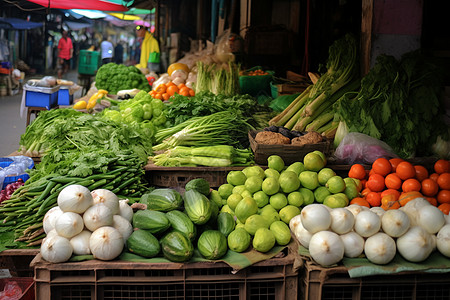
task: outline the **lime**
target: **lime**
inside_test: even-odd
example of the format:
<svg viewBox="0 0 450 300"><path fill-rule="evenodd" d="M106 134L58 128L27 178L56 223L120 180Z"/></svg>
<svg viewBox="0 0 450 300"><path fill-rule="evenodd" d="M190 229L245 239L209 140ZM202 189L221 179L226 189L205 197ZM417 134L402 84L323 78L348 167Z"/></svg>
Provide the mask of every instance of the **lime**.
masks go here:
<svg viewBox="0 0 450 300"><path fill-rule="evenodd" d="M299 207L304 203L303 195L298 191L294 191L294 192L289 193L287 197L289 206L290 205L293 205Z"/></svg>
<svg viewBox="0 0 450 300"><path fill-rule="evenodd" d="M213 190L210 192L209 199L210 200L216 203L219 208L221 208L223 205L222 200L223 200L218 191L217 190Z"/></svg>
<svg viewBox="0 0 450 300"><path fill-rule="evenodd" d="M280 189L280 185L278 179L271 177L267 177L269 178L265 178L262 184L262 191L268 195L273 195L277 193Z"/></svg>
<svg viewBox="0 0 450 300"><path fill-rule="evenodd" d="M255 233L253 240L253 248L258 251L263 252L267 252L273 248L276 242L276 240L274 234L267 228L259 228Z"/></svg>
<svg viewBox="0 0 450 300"><path fill-rule="evenodd" d="M259 191L253 194L253 198L257 204L260 209L269 203L269 196L265 193L263 191Z"/></svg>
<svg viewBox="0 0 450 300"><path fill-rule="evenodd" d="M227 182L235 186L239 185L243 185L245 181L247 178L245 174L241 171L240 170L236 170L234 171L230 171L227 175Z"/></svg>
<svg viewBox="0 0 450 300"><path fill-rule="evenodd" d="M242 191L240 195L244 198L247 197L252 197L253 195L250 191L246 190L245 190L243 191Z"/></svg>
<svg viewBox="0 0 450 300"><path fill-rule="evenodd" d="M311 189L304 188L300 188L299 191L302 194L304 203L303 206L305 206L313 203L315 198L314 197L313 191L309 190Z"/></svg>
<svg viewBox="0 0 450 300"><path fill-rule="evenodd" d="M289 224L289 221L294 217L300 214L301 210L297 207L292 205L288 205L284 207L279 211L279 213L280 219L287 224Z"/></svg>
<svg viewBox="0 0 450 300"><path fill-rule="evenodd" d="M269 168L267 168L264 172L266 178L271 177L278 179L280 175L280 174L277 170Z"/></svg>
<svg viewBox="0 0 450 300"><path fill-rule="evenodd" d="M245 181L245 186L248 191L253 194L254 193L260 190L261 190L262 186L263 180L260 176L249 176Z"/></svg>
<svg viewBox="0 0 450 300"><path fill-rule="evenodd" d="M356 188L357 184L356 182L353 178L347 177L343 179L346 185L346 186L351 185L355 185ZM356 180L358 180L357 178Z"/></svg>
<svg viewBox="0 0 450 300"><path fill-rule="evenodd" d="M301 173L300 172L299 178L302 186L311 190L313 190L319 186L318 175L318 173L313 171L305 171Z"/></svg>
<svg viewBox="0 0 450 300"><path fill-rule="evenodd" d="M240 194L232 193L227 199L227 204L229 208L233 211L234 211L237 205L243 198Z"/></svg>
<svg viewBox="0 0 450 300"><path fill-rule="evenodd" d="M257 204L254 199L250 197L245 197L247 198L242 199L237 205L234 211L237 218L240 222L245 223L246 219L250 216L257 213L258 212L258 208Z"/></svg>
<svg viewBox="0 0 450 300"><path fill-rule="evenodd" d="M270 224L268 222L263 216L256 214L249 216L245 222L245 226L244 227L247 232L253 236L258 229L261 228L269 228Z"/></svg>
<svg viewBox="0 0 450 300"><path fill-rule="evenodd" d="M231 250L239 253L245 251L250 245L251 241L251 237L244 228L235 228L235 230L230 233L227 238L227 241L229 249ZM241 226L245 226L242 223Z"/></svg>
<svg viewBox="0 0 450 300"><path fill-rule="evenodd" d="M282 193L277 193L271 196L270 195L269 201L270 205L278 211L282 208L286 206L288 203L287 197Z"/></svg>
<svg viewBox="0 0 450 300"><path fill-rule="evenodd" d="M223 199L227 199L232 193L234 186L230 184L226 183L227 184L222 184L218 189L219 194Z"/></svg>
<svg viewBox="0 0 450 300"><path fill-rule="evenodd" d="M246 190L246 189L245 185L237 185L239 186L235 186L232 191L232 193L239 194L243 193L242 192Z"/></svg>
<svg viewBox="0 0 450 300"><path fill-rule="evenodd" d="M234 216L234 212L227 204L223 206L222 207L220 211L221 212L226 212L232 215L233 216Z"/></svg>
<svg viewBox="0 0 450 300"><path fill-rule="evenodd" d="M336 175L335 171L330 168L323 168L318 172L318 176L319 184L321 185L325 185L328 180L329 179L334 176Z"/></svg>
<svg viewBox="0 0 450 300"><path fill-rule="evenodd" d="M331 195L331 193L327 188L323 186L318 186L314 191L314 197L316 202L323 203L323 202L327 196Z"/></svg>
<svg viewBox="0 0 450 300"><path fill-rule="evenodd" d="M267 205L261 208L259 212L259 214L263 214L273 212L278 213L277 211L272 205L268 204Z"/></svg>
<svg viewBox="0 0 450 300"><path fill-rule="evenodd" d="M281 221L276 221L271 224L269 229L271 230L274 235L276 239L277 244L282 245L288 245L291 239L291 233L289 228L288 225Z"/></svg>
<svg viewBox="0 0 450 300"><path fill-rule="evenodd" d="M348 199L345 198L337 194L333 194L328 196L327 196L324 201L323 204L331 208L333 208L346 207L348 204Z"/></svg>
<svg viewBox="0 0 450 300"><path fill-rule="evenodd" d="M327 162L327 159L324 153L318 150L314 150L316 151L313 151L313 153L318 154L322 159L324 163L325 166Z"/></svg>
<svg viewBox="0 0 450 300"><path fill-rule="evenodd" d="M280 156L276 155L272 155L267 158L268 163L268 166L269 168L277 170L279 172L280 172L284 169L285 165L284 161Z"/></svg>
<svg viewBox="0 0 450 300"><path fill-rule="evenodd" d="M253 176L259 176L263 179L265 178L265 174L263 169L259 166L251 166L243 169L242 171L246 176L247 178Z"/></svg>
<svg viewBox="0 0 450 300"><path fill-rule="evenodd" d="M285 171L280 174L280 176L278 180L280 185L281 190L285 193L289 193L294 191L298 189L300 186L300 181L298 175L293 171Z"/></svg>
<svg viewBox="0 0 450 300"><path fill-rule="evenodd" d="M303 160L304 165L306 170L318 172L319 171L325 166L325 163L320 155L316 153L312 152L306 154Z"/></svg>
<svg viewBox="0 0 450 300"><path fill-rule="evenodd" d="M305 170L305 167L303 163L301 162L295 162L293 163L287 167L285 171L293 171L298 175Z"/></svg>
<svg viewBox="0 0 450 300"><path fill-rule="evenodd" d="M344 193L347 197L350 200L358 196L359 192L358 191L358 187L357 189L356 185L348 184L345 189L344 192Z"/></svg>
<svg viewBox="0 0 450 300"><path fill-rule="evenodd" d="M332 194L334 194L342 192L345 190L346 185L344 181L341 176L338 175L331 177L327 182L325 186L326 186Z"/></svg>

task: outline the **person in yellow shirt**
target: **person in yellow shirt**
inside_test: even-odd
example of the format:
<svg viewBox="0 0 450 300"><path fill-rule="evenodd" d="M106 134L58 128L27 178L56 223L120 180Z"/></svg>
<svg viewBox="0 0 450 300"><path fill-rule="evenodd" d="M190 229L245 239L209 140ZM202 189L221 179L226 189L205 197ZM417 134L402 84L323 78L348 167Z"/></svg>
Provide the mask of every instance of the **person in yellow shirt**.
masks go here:
<svg viewBox="0 0 450 300"><path fill-rule="evenodd" d="M136 67L143 69L148 69L149 71L158 72L160 71L160 51L158 42L148 30L148 28L140 25L136 27L136 30L138 38L143 38L140 48L140 60Z"/></svg>

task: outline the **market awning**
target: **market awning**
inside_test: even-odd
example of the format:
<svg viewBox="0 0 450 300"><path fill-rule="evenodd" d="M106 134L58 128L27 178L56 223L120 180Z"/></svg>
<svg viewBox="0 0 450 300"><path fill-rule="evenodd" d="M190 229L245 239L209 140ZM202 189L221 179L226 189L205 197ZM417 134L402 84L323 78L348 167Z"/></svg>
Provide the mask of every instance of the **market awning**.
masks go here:
<svg viewBox="0 0 450 300"><path fill-rule="evenodd" d="M12 29L23 30L36 28L41 27L44 25L41 23L32 22L16 18L8 18L0 17L0 28L5 29Z"/></svg>
<svg viewBox="0 0 450 300"><path fill-rule="evenodd" d="M61 9L87 9L105 11L126 11L129 9L122 5L107 1L97 0L73 0L69 1L65 0L26 0L34 3L41 5L45 7Z"/></svg>
<svg viewBox="0 0 450 300"><path fill-rule="evenodd" d="M88 27L92 26L92 24L83 22L68 21L64 21L64 22L70 29L71 30L79 30Z"/></svg>

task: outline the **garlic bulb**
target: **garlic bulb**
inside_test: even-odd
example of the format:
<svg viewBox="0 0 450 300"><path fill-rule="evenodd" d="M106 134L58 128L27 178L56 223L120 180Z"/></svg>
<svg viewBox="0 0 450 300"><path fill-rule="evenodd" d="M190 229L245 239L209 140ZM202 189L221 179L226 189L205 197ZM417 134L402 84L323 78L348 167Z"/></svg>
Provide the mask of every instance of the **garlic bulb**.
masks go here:
<svg viewBox="0 0 450 300"><path fill-rule="evenodd" d="M40 252L43 258L47 261L53 263L61 263L69 260L72 255L73 251L72 247L68 239L64 237L58 235L54 235L45 239L41 245Z"/></svg>
<svg viewBox="0 0 450 300"><path fill-rule="evenodd" d="M303 208L301 212L301 222L304 228L312 234L320 231L329 229L331 222L331 217L330 212L324 205L318 204L310 204Z"/></svg>
<svg viewBox="0 0 450 300"><path fill-rule="evenodd" d="M395 257L396 251L396 244L393 238L383 232L379 232L369 237L365 242L364 250L365 254L369 261L376 264L386 264L390 262Z"/></svg>
<svg viewBox="0 0 450 300"><path fill-rule="evenodd" d="M112 260L119 256L123 249L124 245L123 238L119 231L112 227L108 226L104 226L99 228L92 233L90 239L90 243L89 243L91 251L94 257L101 260Z"/></svg>
<svg viewBox="0 0 450 300"><path fill-rule="evenodd" d="M378 215L370 210L366 210L361 212L356 216L355 221L354 229L357 233L363 237L369 237L373 235L379 231L381 227L381 221Z"/></svg>
<svg viewBox="0 0 450 300"><path fill-rule="evenodd" d="M117 196L112 192L110 190L104 189L96 189L91 192L91 194L93 198L94 205L99 203L103 203L104 204L110 209L113 215L118 214L120 213L119 208L119 200Z"/></svg>
<svg viewBox="0 0 450 300"><path fill-rule="evenodd" d="M93 232L97 229L104 226L113 226L113 214L109 207L102 203L98 203L86 210L83 216L84 223L87 229Z"/></svg>
<svg viewBox="0 0 450 300"><path fill-rule="evenodd" d="M340 236L342 241L344 245L344 256L347 257L352 258L360 256L363 253L365 241L364 240L360 235L353 231L351 231L347 233Z"/></svg>
<svg viewBox="0 0 450 300"><path fill-rule="evenodd" d="M69 239L78 234L83 230L84 225L82 217L78 214L73 212L65 212L56 219L55 224L55 229L59 236L65 237L65 238Z"/></svg>
<svg viewBox="0 0 450 300"><path fill-rule="evenodd" d="M47 211L47 212L44 217L43 222L43 228L46 234L47 234L52 230L53 230L55 225L56 219L64 212L58 207L60 206L56 206Z"/></svg>
<svg viewBox="0 0 450 300"><path fill-rule="evenodd" d="M327 266L335 264L343 259L344 253L344 245L340 237L336 233L329 231L321 231L314 234L311 238L309 245L309 251L312 258L318 263L323 266Z"/></svg>
<svg viewBox="0 0 450 300"><path fill-rule="evenodd" d="M347 233L352 230L355 222L355 218L353 214L348 210L345 208L336 208L331 211L331 230L336 233L339 234L343 234Z"/></svg>
<svg viewBox="0 0 450 300"><path fill-rule="evenodd" d="M133 215L133 210L129 204L128 205L129 200L127 199L122 199L124 200L119 200L119 214L131 223Z"/></svg>
<svg viewBox="0 0 450 300"><path fill-rule="evenodd" d="M413 226L403 235L397 239L397 249L400 254L407 260L414 262L420 262L426 259L430 255L433 250L433 239L430 233L429 234L426 230L419 226Z"/></svg>
<svg viewBox="0 0 450 300"><path fill-rule="evenodd" d="M133 232L133 228L130 222L123 217L119 215L114 215L113 218L113 227L117 229L122 235L124 242L125 244L127 240L132 233Z"/></svg>
<svg viewBox="0 0 450 300"><path fill-rule="evenodd" d="M387 210L381 219L381 223L382 229L385 233L392 237L399 237L405 233L410 227L410 222L409 217L406 213L401 210Z"/></svg>
<svg viewBox="0 0 450 300"><path fill-rule="evenodd" d="M73 250L73 254L78 255L87 255L91 254L91 252L89 246L89 240L91 235L91 231L83 230L81 233L75 236L70 239L70 243L72 246Z"/></svg>
<svg viewBox="0 0 450 300"><path fill-rule="evenodd" d="M81 185L70 185L61 190L58 196L57 201L59 208L64 212L84 213L86 209L93 205L93 200L89 189Z"/></svg>

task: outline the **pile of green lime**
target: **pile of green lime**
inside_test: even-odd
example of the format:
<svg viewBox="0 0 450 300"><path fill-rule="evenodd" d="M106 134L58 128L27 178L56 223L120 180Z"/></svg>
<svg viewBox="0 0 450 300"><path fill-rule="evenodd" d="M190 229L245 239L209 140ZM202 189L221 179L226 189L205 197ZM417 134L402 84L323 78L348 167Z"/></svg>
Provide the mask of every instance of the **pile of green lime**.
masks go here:
<svg viewBox="0 0 450 300"><path fill-rule="evenodd" d="M247 167L242 170L230 171L227 175L227 183L220 186L217 190L217 194L221 199L221 212L226 212L232 215L236 221L235 232L230 233L228 237L229 248L235 251L238 249L244 252L251 244L257 251L266 252L276 245L287 245L291 238L289 227L289 221L301 212L302 207L314 203L322 203L331 208L344 207L348 205L350 200L358 196L360 189L360 184L357 179L349 178L343 178L339 176L330 168L326 167L327 161L326 156L320 151L314 151L305 155L303 161L295 162L287 166L281 157L277 155L268 156L267 170L256 165Z"/></svg>

